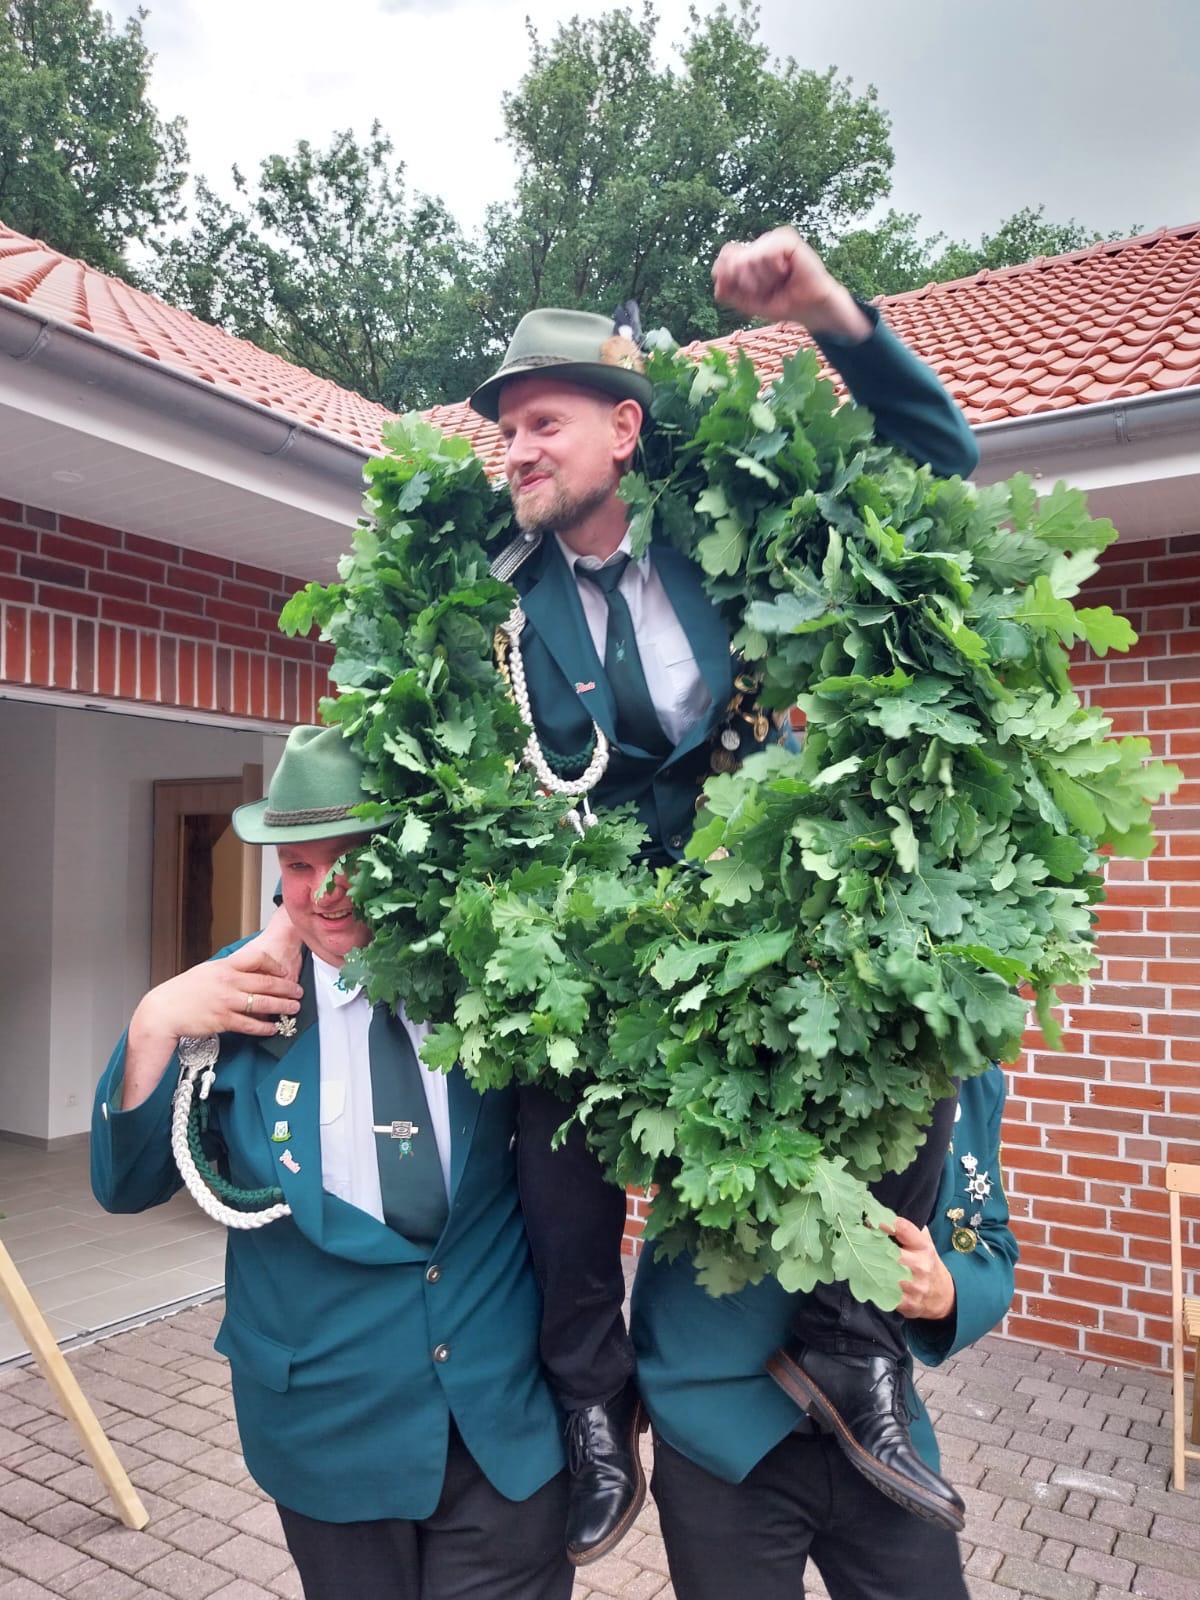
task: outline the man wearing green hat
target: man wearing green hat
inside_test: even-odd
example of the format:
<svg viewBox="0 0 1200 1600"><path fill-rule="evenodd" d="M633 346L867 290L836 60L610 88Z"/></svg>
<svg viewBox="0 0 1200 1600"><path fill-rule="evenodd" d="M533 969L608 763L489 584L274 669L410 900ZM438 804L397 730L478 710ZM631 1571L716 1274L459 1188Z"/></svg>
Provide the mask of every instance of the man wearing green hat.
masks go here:
<svg viewBox="0 0 1200 1600"><path fill-rule="evenodd" d="M520 641L531 718L547 763L565 781L580 777L601 728L612 746L608 765L589 797L598 805L634 804L649 836L644 856L651 866L679 859L689 837L699 787L711 770L729 770L773 731L730 657L729 635L692 562L667 545L655 545L637 562L630 556L626 507L616 492L650 417L652 389L641 369L633 308L622 308L615 322L580 312L540 309L522 319L499 370L470 397L473 408L500 425L515 519L525 542L505 553L504 570L519 591L526 622ZM645 1489L636 1446L639 1412L630 1346L621 1315L624 1196L603 1180L578 1131L558 1153L549 1146L565 1108L549 1091L526 1089L521 1096L519 1169L527 1226L544 1298L541 1353L567 1415L572 1474L567 1546L574 1562L588 1561L612 1548L633 1521ZM778 229L751 243L726 245L713 268L715 296L748 316L803 324L859 403L872 410L879 434L944 475L972 471L978 454L963 418L936 379L885 327L877 312L852 298L793 229ZM917 1513L950 1528L961 1526L962 1501L913 1449L903 1406L903 1320L856 1304L841 1285L807 1297L797 1308L793 1337L772 1363L779 1382L810 1394L856 1469ZM885 1179L884 1202L922 1227L932 1212L954 1108L952 1099L938 1106L925 1148L908 1172Z"/></svg>
<svg viewBox="0 0 1200 1600"><path fill-rule="evenodd" d="M305 950L297 984L257 940L245 943L150 990L139 1004L98 1085L92 1131L92 1190L107 1210L134 1213L166 1200L181 1186L171 1149L172 1102L181 1051L217 1035L215 1079L201 1105L209 1186L239 1212L284 1203L291 1213L262 1226L229 1227L225 1314L215 1347L231 1361L237 1422L247 1467L276 1505L308 1600L567 1600L573 1579L563 1548L566 1487L558 1412L538 1361L539 1299L515 1183L513 1091L475 1092L461 1071L427 1071L417 1054L426 1029L339 982L345 956L371 936L352 908L342 856L369 838L353 809L365 801L361 764L339 729L293 729L265 800L234 813L239 838L278 850L283 907Z"/></svg>

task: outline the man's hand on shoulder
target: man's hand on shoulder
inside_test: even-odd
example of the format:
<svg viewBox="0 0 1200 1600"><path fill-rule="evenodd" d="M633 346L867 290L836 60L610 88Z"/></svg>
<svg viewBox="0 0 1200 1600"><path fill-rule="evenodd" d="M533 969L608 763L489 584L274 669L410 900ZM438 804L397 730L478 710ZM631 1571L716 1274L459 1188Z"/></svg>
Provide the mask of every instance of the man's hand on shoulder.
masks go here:
<svg viewBox="0 0 1200 1600"><path fill-rule="evenodd" d="M276 1015L298 1013L302 991L281 960L255 940L221 959L202 963L152 989L139 1004L129 1026L121 1110L133 1109L153 1093L181 1037L233 1032L259 1037L273 1036Z"/></svg>
<svg viewBox="0 0 1200 1600"><path fill-rule="evenodd" d="M956 1293L954 1280L938 1252L928 1228L919 1229L908 1219L898 1216L893 1227L884 1227L900 1248L901 1261L909 1270L912 1276L902 1285L902 1297L897 1310L906 1318L940 1322L955 1310Z"/></svg>
<svg viewBox="0 0 1200 1600"><path fill-rule="evenodd" d="M847 289L832 276L819 257L794 228L781 226L748 243L726 243L712 268L715 298L752 318L802 323L813 335L828 335L851 342L862 342L872 333L872 324Z"/></svg>

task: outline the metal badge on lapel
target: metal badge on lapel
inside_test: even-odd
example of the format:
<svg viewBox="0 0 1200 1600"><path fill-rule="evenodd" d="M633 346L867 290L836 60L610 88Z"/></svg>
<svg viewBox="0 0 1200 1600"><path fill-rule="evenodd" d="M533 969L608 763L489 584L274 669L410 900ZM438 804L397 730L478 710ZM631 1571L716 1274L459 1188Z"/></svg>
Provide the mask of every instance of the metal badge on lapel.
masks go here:
<svg viewBox="0 0 1200 1600"><path fill-rule="evenodd" d="M286 1143L290 1140L291 1136L290 1126L287 1121L282 1120L274 1122L274 1130L271 1137L273 1142Z"/></svg>
<svg viewBox="0 0 1200 1600"><path fill-rule="evenodd" d="M299 1082L285 1079L281 1079L277 1087L275 1097L277 1104L281 1106L290 1106L295 1100L300 1088Z"/></svg>
<svg viewBox="0 0 1200 1600"><path fill-rule="evenodd" d="M275 1024L275 1033L286 1039L294 1039L297 1035L297 1023L295 1015L280 1015Z"/></svg>
<svg viewBox="0 0 1200 1600"><path fill-rule="evenodd" d="M290 1172L297 1175L300 1171L300 1165L292 1155L290 1149L285 1149L280 1156L280 1163Z"/></svg>

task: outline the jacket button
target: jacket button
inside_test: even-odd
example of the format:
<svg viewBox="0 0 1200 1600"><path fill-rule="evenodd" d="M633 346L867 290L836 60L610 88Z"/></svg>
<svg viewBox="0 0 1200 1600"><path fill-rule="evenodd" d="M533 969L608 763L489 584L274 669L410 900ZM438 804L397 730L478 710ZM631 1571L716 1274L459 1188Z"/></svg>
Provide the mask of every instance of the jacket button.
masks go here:
<svg viewBox="0 0 1200 1600"><path fill-rule="evenodd" d="M681 834L675 834L670 837L669 844L672 849L678 849L682 848L684 842Z"/></svg>
<svg viewBox="0 0 1200 1600"><path fill-rule="evenodd" d="M439 1282L441 1275L441 1268L436 1264L431 1264L427 1269L425 1276L427 1282L432 1284Z"/></svg>
<svg viewBox="0 0 1200 1600"><path fill-rule="evenodd" d="M436 1346L433 1351L433 1358L435 1362L444 1363L449 1359L450 1353L450 1349L447 1344L443 1343Z"/></svg>

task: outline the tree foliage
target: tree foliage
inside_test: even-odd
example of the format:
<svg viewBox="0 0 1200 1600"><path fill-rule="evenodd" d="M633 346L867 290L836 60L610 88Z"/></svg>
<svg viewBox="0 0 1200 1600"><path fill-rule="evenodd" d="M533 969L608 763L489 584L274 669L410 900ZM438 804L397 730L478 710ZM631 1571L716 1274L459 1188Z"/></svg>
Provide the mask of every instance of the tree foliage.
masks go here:
<svg viewBox="0 0 1200 1600"><path fill-rule="evenodd" d="M323 151L302 140L290 155L272 155L262 162L255 188L235 169L240 204L223 201L203 179L197 185L197 217L187 234L160 247L152 281L162 295L309 370L398 410L426 405L466 386L473 370L461 364L469 296L463 239L441 200L418 194L409 199L402 164L393 160L393 146L377 123L364 143L348 131L336 134Z"/></svg>
<svg viewBox="0 0 1200 1600"><path fill-rule="evenodd" d="M845 1278L859 1297L895 1306L900 1268L864 1182L910 1162L934 1101L992 1057L1016 1056L1030 992L1050 1040L1055 987L1082 981L1093 965L1102 850L1140 857L1151 852L1150 803L1180 778L1071 691L1066 651L1081 639L1101 654L1136 641L1125 619L1072 601L1116 532L1063 485L1039 500L1027 477L983 489L933 476L873 437L870 414L835 402L811 351L792 359L765 396L750 361L711 351L698 367L663 349L651 357L654 422L639 470L623 481L635 551L656 534L696 560L768 707L804 706L809 727L802 753L774 747L708 782L685 864L653 874L632 862L641 828L620 810L578 835L563 825L565 801L540 795L516 762L524 735L491 660L492 633L516 595L488 576L486 549L510 516L466 444L411 418L389 432L390 457L369 463L368 516L335 586L306 588L284 612L289 631L319 624L335 645L337 697L321 707L364 751L373 801L361 814L401 818L357 857L352 894L375 936L349 963L371 992L437 1022L422 1052L431 1066L462 1065L480 1089L515 1079L570 1087L591 1141L614 1182L658 1188L646 1233L668 1251L688 1248L714 1293L773 1272L789 1289Z"/></svg>
<svg viewBox="0 0 1200 1600"><path fill-rule="evenodd" d="M530 24L530 65L518 88L504 97L505 134L519 166L515 196L489 213L481 261L483 311L496 338L506 338L522 312L536 305L602 308L632 296L683 342L732 330L738 317L713 306L710 267L722 243L789 222L823 246L887 192L892 158L887 119L871 87L859 94L832 69L818 72L774 60L757 35L757 11L747 0L692 19L674 66L654 66L659 21L651 0L644 0L640 12L619 8L594 19L573 18L546 43Z"/></svg>
<svg viewBox="0 0 1200 1600"><path fill-rule="evenodd" d="M163 122L146 94L152 59L144 43L140 12L119 29L87 0L5 0L0 7L0 217L9 225L110 273L128 274L125 248L177 216L187 157L183 119Z"/></svg>

